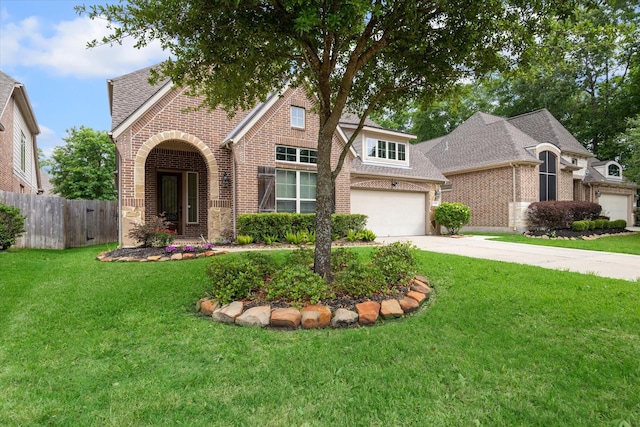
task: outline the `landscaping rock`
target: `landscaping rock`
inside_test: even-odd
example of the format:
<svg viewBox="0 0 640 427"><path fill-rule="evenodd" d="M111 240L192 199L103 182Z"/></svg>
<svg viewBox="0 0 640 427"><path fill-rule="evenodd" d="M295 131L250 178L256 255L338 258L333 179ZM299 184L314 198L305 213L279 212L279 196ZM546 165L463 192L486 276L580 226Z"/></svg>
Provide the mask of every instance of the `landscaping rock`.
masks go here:
<svg viewBox="0 0 640 427"><path fill-rule="evenodd" d="M410 288L413 292L414 291L420 292L426 295L428 295L431 293L431 289L427 285L422 282L418 281L414 281L411 286Z"/></svg>
<svg viewBox="0 0 640 427"><path fill-rule="evenodd" d="M335 328L342 327L346 327L354 325L358 320L358 315L356 312L342 308L338 308L335 313L331 321L331 326Z"/></svg>
<svg viewBox="0 0 640 427"><path fill-rule="evenodd" d="M236 318L236 324L243 326L249 326L264 327L269 325L271 311L270 306L260 306L256 307L253 307L247 310L242 314Z"/></svg>
<svg viewBox="0 0 640 427"><path fill-rule="evenodd" d="M146 258L149 261L157 261L161 259L163 257L160 255L156 255L154 256L150 256Z"/></svg>
<svg viewBox="0 0 640 427"><path fill-rule="evenodd" d="M196 310L207 316L211 316L216 309L218 308L219 302L218 300L200 299L196 305Z"/></svg>
<svg viewBox="0 0 640 427"><path fill-rule="evenodd" d="M413 291L409 291L406 296L414 299L420 304L422 304L426 299L426 295L420 292Z"/></svg>
<svg viewBox="0 0 640 427"><path fill-rule="evenodd" d="M394 299L390 299L382 301L380 309L380 314L383 318L388 320L401 317L404 313L404 312L399 304L398 300Z"/></svg>
<svg viewBox="0 0 640 427"><path fill-rule="evenodd" d="M225 323L235 323L236 318L241 315L244 307L243 303L239 301L235 301L214 310L212 314L212 318L217 321Z"/></svg>
<svg viewBox="0 0 640 427"><path fill-rule="evenodd" d="M293 307L289 307L285 308L280 308L274 309L271 314L271 318L270 322L271 326L276 327L281 327L286 328L295 329L299 327L301 322L301 315L300 311Z"/></svg>
<svg viewBox="0 0 640 427"><path fill-rule="evenodd" d="M329 307L320 305L310 305L300 310L301 318L301 324L303 328L307 329L311 329L322 328L326 327L330 324L331 318L331 312Z"/></svg>
<svg viewBox="0 0 640 427"><path fill-rule="evenodd" d="M356 310L359 316L358 320L359 324L364 325L368 325L375 324L379 315L380 307L380 303L373 301L367 301L356 305Z"/></svg>
<svg viewBox="0 0 640 427"><path fill-rule="evenodd" d="M182 260L183 258L183 254L181 253L175 253L177 254L172 254L170 258L172 259L170 260Z"/></svg>
<svg viewBox="0 0 640 427"><path fill-rule="evenodd" d="M196 256L196 254L192 253L185 253L183 254L182 255L182 259L186 260L187 259L194 259Z"/></svg>
<svg viewBox="0 0 640 427"><path fill-rule="evenodd" d="M413 278L416 280L422 283L427 286L431 286L430 285L429 279L426 276L422 275L417 275Z"/></svg>
<svg viewBox="0 0 640 427"><path fill-rule="evenodd" d="M412 312L416 310L420 307L420 305L416 299L409 297L405 297L400 300L399 299L399 304L402 309L404 313L408 313Z"/></svg>

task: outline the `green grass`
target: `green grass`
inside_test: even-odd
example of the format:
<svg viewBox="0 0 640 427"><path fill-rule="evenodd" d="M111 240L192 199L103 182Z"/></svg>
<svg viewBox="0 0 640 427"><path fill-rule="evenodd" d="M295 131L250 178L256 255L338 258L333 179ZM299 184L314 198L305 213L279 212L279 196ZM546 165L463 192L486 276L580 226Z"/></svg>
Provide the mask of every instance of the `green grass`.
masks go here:
<svg viewBox="0 0 640 427"><path fill-rule="evenodd" d="M204 273L207 259L158 263L100 263L92 260L103 246L62 251L14 250L0 254L0 425L109 426L141 425L390 426L400 425L433 426L603 426L640 425L640 288L637 283L525 266L423 252L418 253L419 271L431 278L437 293L428 308L406 319L368 328L289 332L235 327L206 320L193 313L194 303L208 289Z"/></svg>
<svg viewBox="0 0 640 427"><path fill-rule="evenodd" d="M491 234L477 233L477 234L497 236L491 240L547 246L581 249L599 251L640 255L640 233L637 232L632 234L627 235L603 237L593 240L575 240L543 239L527 237L522 235L504 234Z"/></svg>

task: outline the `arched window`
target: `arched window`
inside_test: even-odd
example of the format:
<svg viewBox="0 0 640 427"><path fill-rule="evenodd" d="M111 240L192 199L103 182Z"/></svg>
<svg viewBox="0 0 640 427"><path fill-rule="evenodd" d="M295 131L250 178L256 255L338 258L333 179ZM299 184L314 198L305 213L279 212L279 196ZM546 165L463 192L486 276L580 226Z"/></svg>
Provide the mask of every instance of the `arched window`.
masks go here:
<svg viewBox="0 0 640 427"><path fill-rule="evenodd" d="M613 164L613 163L608 165L607 174L608 176L615 177L620 177L620 168L617 164Z"/></svg>
<svg viewBox="0 0 640 427"><path fill-rule="evenodd" d="M544 151L539 154L539 159L543 162L539 167L539 173L540 201L545 201L556 200L557 176L557 156L549 151Z"/></svg>

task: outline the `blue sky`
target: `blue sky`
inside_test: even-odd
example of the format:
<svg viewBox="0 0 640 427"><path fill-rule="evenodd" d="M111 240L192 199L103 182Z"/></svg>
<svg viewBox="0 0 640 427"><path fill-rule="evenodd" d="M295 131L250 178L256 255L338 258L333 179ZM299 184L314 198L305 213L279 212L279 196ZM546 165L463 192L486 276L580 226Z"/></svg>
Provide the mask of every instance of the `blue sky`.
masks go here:
<svg viewBox="0 0 640 427"><path fill-rule="evenodd" d="M74 9L75 5L114 3L118 0L93 1L89 0L0 0L0 69L16 80L24 84L40 127L38 145L48 157L55 146L64 144L67 129L83 126L101 130L110 130L110 120L106 80L161 62L167 57L157 43L140 50L133 48L131 42L122 46L102 46L92 49L85 48L88 41L108 34L105 21L99 20L90 20L85 16L78 16Z"/></svg>

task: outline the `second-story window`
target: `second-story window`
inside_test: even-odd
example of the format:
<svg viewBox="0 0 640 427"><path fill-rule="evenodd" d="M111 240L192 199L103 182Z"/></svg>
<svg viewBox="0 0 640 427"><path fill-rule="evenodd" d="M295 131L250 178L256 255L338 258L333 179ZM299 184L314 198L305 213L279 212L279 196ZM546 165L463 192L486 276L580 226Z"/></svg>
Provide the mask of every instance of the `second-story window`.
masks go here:
<svg viewBox="0 0 640 427"><path fill-rule="evenodd" d="M310 149L294 147L282 146L276 146L276 160L279 161L293 162L297 163L316 164L317 162L317 151Z"/></svg>
<svg viewBox="0 0 640 427"><path fill-rule="evenodd" d="M305 109L300 107L291 106L290 112L291 122L291 126L294 128L305 129Z"/></svg>

